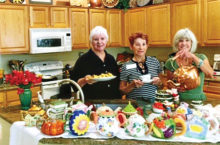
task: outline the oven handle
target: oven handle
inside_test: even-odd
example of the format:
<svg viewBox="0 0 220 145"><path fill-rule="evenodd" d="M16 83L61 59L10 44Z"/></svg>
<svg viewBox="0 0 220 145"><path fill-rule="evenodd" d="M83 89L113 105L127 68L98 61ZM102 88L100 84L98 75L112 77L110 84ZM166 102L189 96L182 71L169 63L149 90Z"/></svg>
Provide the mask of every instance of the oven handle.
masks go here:
<svg viewBox="0 0 220 145"><path fill-rule="evenodd" d="M59 86L59 84L58 83L55 83L51 84L43 85L42 87L45 89L56 88L54 87L58 88Z"/></svg>

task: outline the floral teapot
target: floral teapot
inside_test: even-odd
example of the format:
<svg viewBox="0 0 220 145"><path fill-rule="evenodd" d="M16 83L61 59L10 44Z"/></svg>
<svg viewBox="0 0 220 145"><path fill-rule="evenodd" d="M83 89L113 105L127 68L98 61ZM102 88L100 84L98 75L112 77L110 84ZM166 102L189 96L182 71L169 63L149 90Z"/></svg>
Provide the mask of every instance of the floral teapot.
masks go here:
<svg viewBox="0 0 220 145"><path fill-rule="evenodd" d="M114 137L119 130L120 126L119 122L116 117L115 113L110 107L106 106L102 105L104 106L98 108L94 116L95 116L94 119L94 123L96 124L96 128L99 133L104 136L110 137Z"/></svg>
<svg viewBox="0 0 220 145"><path fill-rule="evenodd" d="M198 70L195 66L191 65L189 66L182 66L175 70L173 74L173 80L168 80L168 86L172 86L173 85L177 87L177 86L184 90L189 90L197 88L200 84L200 79ZM175 82L177 83L174 83Z"/></svg>

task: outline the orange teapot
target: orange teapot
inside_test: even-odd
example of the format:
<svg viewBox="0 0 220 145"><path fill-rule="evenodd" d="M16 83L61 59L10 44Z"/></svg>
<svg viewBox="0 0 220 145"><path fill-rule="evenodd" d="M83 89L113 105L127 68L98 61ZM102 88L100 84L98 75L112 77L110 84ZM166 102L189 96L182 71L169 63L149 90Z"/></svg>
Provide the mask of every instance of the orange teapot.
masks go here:
<svg viewBox="0 0 220 145"><path fill-rule="evenodd" d="M168 80L168 84L170 84L167 86L171 86L174 85L174 86L182 88L184 90L189 90L197 88L200 84L200 79L198 70L195 66L191 65L189 66L182 66L175 70L173 74L173 80Z"/></svg>

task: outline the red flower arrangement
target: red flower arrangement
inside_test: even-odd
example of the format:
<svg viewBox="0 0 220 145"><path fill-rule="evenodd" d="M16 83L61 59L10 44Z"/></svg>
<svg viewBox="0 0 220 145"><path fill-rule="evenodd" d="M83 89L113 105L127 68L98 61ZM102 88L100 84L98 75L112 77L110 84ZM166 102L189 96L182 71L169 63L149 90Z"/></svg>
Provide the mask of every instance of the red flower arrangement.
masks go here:
<svg viewBox="0 0 220 145"><path fill-rule="evenodd" d="M28 89L33 85L38 84L42 82L42 78L37 76L36 74L28 71L20 71L14 70L13 69L12 74L7 74L5 75L5 79L6 83L10 83L11 85L15 85L19 86L18 90L18 94L22 94L24 91L24 89Z"/></svg>

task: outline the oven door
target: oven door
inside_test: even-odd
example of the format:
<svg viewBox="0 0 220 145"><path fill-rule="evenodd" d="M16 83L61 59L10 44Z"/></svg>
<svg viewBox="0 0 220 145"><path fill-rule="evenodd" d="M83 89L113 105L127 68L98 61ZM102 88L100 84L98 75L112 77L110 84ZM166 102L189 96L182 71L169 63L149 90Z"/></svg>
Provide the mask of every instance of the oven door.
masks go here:
<svg viewBox="0 0 220 145"><path fill-rule="evenodd" d="M51 98L51 96L54 96L59 94L59 86L58 81L51 81L49 82L45 83L47 84L42 83L41 92L42 90L42 96L43 100L46 100Z"/></svg>

